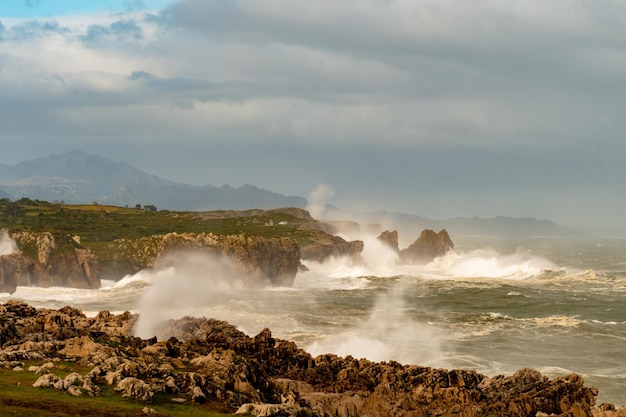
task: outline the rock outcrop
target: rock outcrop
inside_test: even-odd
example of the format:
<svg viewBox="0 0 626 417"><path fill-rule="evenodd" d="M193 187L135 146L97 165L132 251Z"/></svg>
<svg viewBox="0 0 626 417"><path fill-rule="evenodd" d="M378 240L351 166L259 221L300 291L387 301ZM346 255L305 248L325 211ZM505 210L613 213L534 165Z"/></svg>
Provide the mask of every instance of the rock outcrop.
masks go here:
<svg viewBox="0 0 626 417"><path fill-rule="evenodd" d="M347 241L341 237L328 234L324 232L319 231L311 234L314 236L309 243L303 244L301 248L301 256L302 260L307 260L319 262L323 262L332 257L344 257L351 258L356 263L362 263L361 254L364 246L363 242L359 240L351 241Z"/></svg>
<svg viewBox="0 0 626 417"><path fill-rule="evenodd" d="M57 240L50 232L19 232L11 235L19 250L11 254L0 256L0 292L14 292L17 286L38 286L45 287L58 286L88 289L98 288L100 284L97 267L97 261L91 252L82 248L75 240L68 236L65 240Z"/></svg>
<svg viewBox="0 0 626 417"><path fill-rule="evenodd" d="M385 245L389 247L397 253L399 253L399 249L398 232L394 230L395 231L384 230L386 231L381 232L377 239Z"/></svg>
<svg viewBox="0 0 626 417"><path fill-rule="evenodd" d="M16 242L19 250L11 254L0 256L0 292L14 293L17 286L32 286L49 287L56 286L89 289L99 288L101 279L118 279L128 274L133 274L142 269L153 267L166 255L176 251L191 250L214 254L229 259L238 271L246 275L251 282L267 282L276 286L291 286L298 270L300 258L300 249L296 241L290 238L266 238L258 236L232 235L221 236L208 233L171 233L132 240L120 239L108 243L97 255L82 247L77 239L69 237L61 241L48 232L21 232L10 235Z"/></svg>
<svg viewBox="0 0 626 417"><path fill-rule="evenodd" d="M407 264L421 264L431 262L434 258L446 255L449 251L453 249L454 245L446 230L442 229L438 234L431 230L423 230L417 240L407 248L400 251L400 262Z"/></svg>
<svg viewBox="0 0 626 417"><path fill-rule="evenodd" d="M585 386L582 378L575 374L550 379L531 369L523 369L510 376L488 377L471 370L449 370L387 362L376 363L367 360L326 354L314 358L293 343L274 338L267 328L254 337L248 337L226 322L209 319L185 318L168 322L166 329L172 336L165 340L135 338L128 333L137 317L128 313L118 315L102 312L91 319L70 306L57 310L35 309L18 301L0 305L0 366L30 370L41 375L34 386L63 390L73 395L103 395L100 386L110 385L121 395L149 403L159 394L179 403L207 402L224 411L257 416L335 416L339 417L416 416L570 416L574 417L623 415L624 408L617 410L609 403L594 409L597 389ZM62 378L56 374L55 365L59 359L76 362L90 370L82 374L71 374ZM32 362L45 365L27 366Z"/></svg>
<svg viewBox="0 0 626 417"><path fill-rule="evenodd" d="M135 273L142 269L154 267L160 259L169 254L179 251L199 251L217 255L229 259L239 271L247 275L250 281L259 281L268 280L272 286L291 286L298 270L300 258L300 248L295 240L287 237L279 238L266 238L258 236L234 235L217 235L210 233L169 233L162 235L156 235L134 240L120 239L109 243L101 258L101 262L108 273L114 272L117 276Z"/></svg>

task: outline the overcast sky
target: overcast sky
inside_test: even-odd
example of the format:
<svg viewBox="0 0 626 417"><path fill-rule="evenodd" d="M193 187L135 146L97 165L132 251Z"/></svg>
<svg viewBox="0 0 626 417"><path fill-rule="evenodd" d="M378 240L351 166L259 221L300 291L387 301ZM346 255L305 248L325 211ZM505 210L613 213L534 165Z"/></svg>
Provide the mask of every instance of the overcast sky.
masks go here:
<svg viewBox="0 0 626 417"><path fill-rule="evenodd" d="M0 162L5 165L77 149L127 163L166 179L196 185L250 184L285 194L305 196L320 182L335 190L330 202L346 208L385 209L435 217L505 216L547 218L563 224L611 225L626 228L626 5L625 1L569 0L178 0L1 0L0 13Z"/></svg>

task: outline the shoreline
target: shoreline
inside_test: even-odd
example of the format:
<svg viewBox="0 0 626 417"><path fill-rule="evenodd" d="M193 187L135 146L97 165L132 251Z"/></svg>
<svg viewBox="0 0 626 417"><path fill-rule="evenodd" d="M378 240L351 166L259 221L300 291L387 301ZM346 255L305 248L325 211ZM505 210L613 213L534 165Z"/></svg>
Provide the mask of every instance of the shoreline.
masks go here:
<svg viewBox="0 0 626 417"><path fill-rule="evenodd" d="M329 354L313 357L291 342L273 338L270 329L265 329L251 338L224 321L190 317L164 322L172 336L168 340L142 339L131 336L131 330L138 316L127 312L115 315L105 310L90 318L76 308L39 309L18 301L10 301L0 305L0 363L5 368L28 364L34 361L42 363L35 372L48 362L71 361L86 369L73 383L65 382L55 375L54 367L44 370L36 385L87 396L102 391L101 387L112 387L116 394L149 405L164 395L187 404L213 404L216 411L248 413L252 415L369 416L400 416L437 415L444 409L450 415L495 415L520 416L533 415L611 416L626 415L624 406L618 410L611 404L596 405L597 388L585 386L582 376L572 374L565 377L549 378L532 369L521 369L512 375L488 377L471 370L449 370L401 364L393 361L379 363Z"/></svg>

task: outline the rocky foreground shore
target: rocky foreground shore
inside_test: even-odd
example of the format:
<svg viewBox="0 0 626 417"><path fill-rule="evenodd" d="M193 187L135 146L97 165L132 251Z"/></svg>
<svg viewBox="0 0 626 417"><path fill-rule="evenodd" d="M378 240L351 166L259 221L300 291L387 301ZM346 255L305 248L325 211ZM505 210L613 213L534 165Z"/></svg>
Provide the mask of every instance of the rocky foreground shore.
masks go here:
<svg viewBox="0 0 626 417"><path fill-rule="evenodd" d="M0 366L41 374L32 389L54 389L66 391L72 395L102 396L100 387L110 385L121 395L149 404L158 395L169 395L172 401L183 403L203 402L214 404L216 409L237 414L259 416L335 416L339 417L398 416L573 416L626 416L626 409L607 404L595 405L597 389L585 386L582 377L576 374L550 379L531 369L523 369L510 376L487 377L471 370L446 370L388 362L375 363L364 359L323 355L314 358L291 342L273 338L268 328L250 338L226 322L203 318L185 318L164 323L163 333L171 335L168 340L142 339L131 336L132 327L138 317L127 312L117 316L104 310L94 317L87 317L79 310L69 307L57 310L37 309L24 303L13 301L0 306ZM89 370L83 374L73 373L62 378L54 373L60 360L74 362Z"/></svg>

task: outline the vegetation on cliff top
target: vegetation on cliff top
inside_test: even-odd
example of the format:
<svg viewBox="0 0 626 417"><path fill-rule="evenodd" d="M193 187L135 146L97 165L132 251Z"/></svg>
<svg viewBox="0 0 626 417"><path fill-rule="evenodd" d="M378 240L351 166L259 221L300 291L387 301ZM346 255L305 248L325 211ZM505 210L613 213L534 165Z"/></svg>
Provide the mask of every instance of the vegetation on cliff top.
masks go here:
<svg viewBox="0 0 626 417"><path fill-rule="evenodd" d="M307 242L313 233L305 227L316 222L302 210L294 209L200 212L176 212L165 210L155 211L138 208L92 205L65 205L24 198L14 202L7 199L0 200L0 229L7 229L13 232L27 231L34 232L50 232L58 239L63 240L70 236L79 236L80 245L86 248L95 248L100 243L110 242L121 238L133 240L154 235L173 232L182 233L212 233L218 235L231 235L236 234L260 236L268 238L279 237L290 237L301 243Z"/></svg>
<svg viewBox="0 0 626 417"><path fill-rule="evenodd" d="M0 415L8 417L42 417L46 416L65 417L113 417L146 416L145 409L153 410L155 415L173 417L192 417L196 416L211 417L224 417L230 415L213 411L215 404L179 404L171 401L171 396L163 395L158 396L152 404L147 405L134 399L123 398L115 392L113 388L105 385L100 387L102 391L100 396L94 397L83 396L75 397L65 392L51 389L38 389L35 393L32 384L41 376L32 372L20 371L0 367ZM75 362L66 362L56 366L58 376L63 377L72 372L86 373L86 368ZM24 368L42 365L42 361L25 361Z"/></svg>

